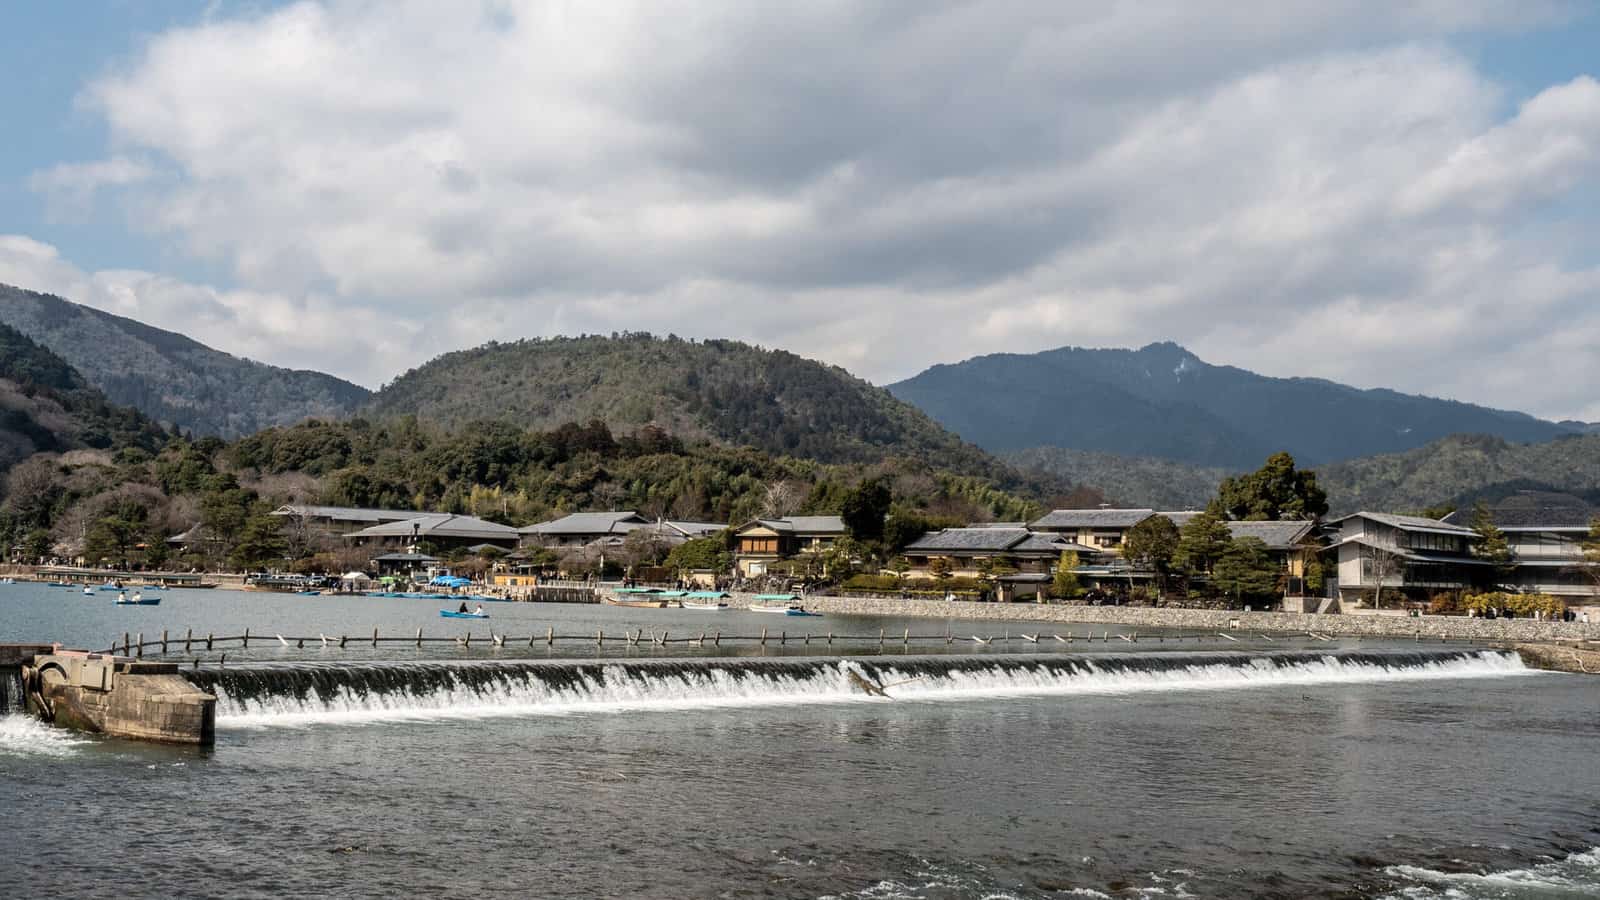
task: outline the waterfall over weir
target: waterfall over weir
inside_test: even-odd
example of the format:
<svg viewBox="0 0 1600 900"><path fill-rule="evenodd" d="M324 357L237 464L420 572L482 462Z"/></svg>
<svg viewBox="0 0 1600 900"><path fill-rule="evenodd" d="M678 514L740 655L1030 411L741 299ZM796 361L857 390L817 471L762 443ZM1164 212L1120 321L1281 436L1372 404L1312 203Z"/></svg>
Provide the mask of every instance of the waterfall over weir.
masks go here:
<svg viewBox="0 0 1600 900"><path fill-rule="evenodd" d="M1499 676L1529 673L1515 653L1485 650L1379 651L1342 652L1165 652L1040 655L960 655L857 658L721 658L694 660L438 662L249 664L183 672L193 684L218 696L217 723L220 728L405 719L468 718L724 706L748 706L888 700L863 693L851 674L886 689L891 698L902 700L964 700L1000 697L1149 692Z"/></svg>

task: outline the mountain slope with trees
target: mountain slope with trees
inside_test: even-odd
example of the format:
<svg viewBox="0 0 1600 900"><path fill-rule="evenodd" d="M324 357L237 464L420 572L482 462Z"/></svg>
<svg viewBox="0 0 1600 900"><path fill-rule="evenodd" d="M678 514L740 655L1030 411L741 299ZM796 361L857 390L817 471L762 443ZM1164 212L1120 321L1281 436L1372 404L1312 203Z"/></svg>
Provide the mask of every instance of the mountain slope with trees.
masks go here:
<svg viewBox="0 0 1600 900"><path fill-rule="evenodd" d="M688 441L705 440L828 463L869 463L903 457L965 474L1002 475L1006 466L950 433L918 410L845 371L792 354L725 340L693 341L640 334L493 342L475 349L445 354L395 379L375 396L367 412L378 419L408 414L448 427L475 420L509 420L536 429L551 429L564 422L600 420L619 432L654 424Z"/></svg>
<svg viewBox="0 0 1600 900"><path fill-rule="evenodd" d="M0 321L27 335L68 362L112 402L137 409L149 417L198 435L243 436L270 426L292 424L311 417L334 418L347 416L371 395L365 388L322 373L280 368L222 353L184 336L49 295L0 284Z"/></svg>
<svg viewBox="0 0 1600 900"><path fill-rule="evenodd" d="M1513 442L1544 442L1574 432L1575 428L1522 414L1382 389L1362 390L1320 379L1266 377L1234 367L1210 365L1174 343L1157 343L1136 350L1063 348L1030 355L998 354L931 368L908 380L889 386L889 390L963 437L996 453L1045 446L1167 459L1209 467L1245 468L1282 449L1309 464L1408 450L1455 433L1492 434Z"/></svg>
<svg viewBox="0 0 1600 900"><path fill-rule="evenodd" d="M13 328L0 324L0 473L34 453L86 449L132 448L147 452L155 450L168 438L160 427L135 411L111 403L66 362Z"/></svg>
<svg viewBox="0 0 1600 900"><path fill-rule="evenodd" d="M1541 443L1519 444L1486 435L1453 435L1403 453L1374 455L1316 467L1317 482L1325 492L1332 515L1362 510L1415 511L1445 507L1464 508L1481 499L1492 502L1520 490L1547 490L1577 494L1600 504L1600 435L1572 435ZM1168 460L1123 457L1054 448L1035 448L1005 457L1018 468L1041 471L1069 485L1094 485L1117 504L1165 509L1197 509L1216 496L1221 482L1239 470L1189 465Z"/></svg>

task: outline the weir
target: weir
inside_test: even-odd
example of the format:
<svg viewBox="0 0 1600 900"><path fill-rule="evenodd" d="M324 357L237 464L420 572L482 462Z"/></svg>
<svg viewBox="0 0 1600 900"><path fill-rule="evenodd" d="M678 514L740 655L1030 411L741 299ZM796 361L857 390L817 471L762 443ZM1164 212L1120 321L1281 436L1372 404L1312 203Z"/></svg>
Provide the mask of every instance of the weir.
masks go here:
<svg viewBox="0 0 1600 900"><path fill-rule="evenodd" d="M134 739L206 746L214 742L216 699L177 675L176 663L157 663L43 645L0 645L0 714L25 712L67 728Z"/></svg>
<svg viewBox="0 0 1600 900"><path fill-rule="evenodd" d="M1515 675L1529 672L1515 652L1494 650L1345 651L1341 652L1167 652L1040 655L754 658L541 661L242 664L182 671L182 676L217 699L218 727L394 718L487 716L705 706L751 706L895 699L949 700L1007 696L1172 691Z"/></svg>

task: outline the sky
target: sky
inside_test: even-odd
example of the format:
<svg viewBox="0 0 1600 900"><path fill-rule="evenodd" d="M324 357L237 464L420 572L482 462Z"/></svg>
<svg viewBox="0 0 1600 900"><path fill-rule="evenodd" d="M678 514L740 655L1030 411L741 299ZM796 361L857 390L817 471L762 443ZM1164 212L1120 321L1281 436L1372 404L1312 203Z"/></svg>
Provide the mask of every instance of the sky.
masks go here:
<svg viewBox="0 0 1600 900"><path fill-rule="evenodd" d="M1211 362L1465 400L1555 418L1600 418L1600 92L1600 4L1591 0L1205 0L748 3L744 0L574 2L355 0L286 3L159 0L40 4L0 0L0 98L8 128L0 147L0 279L180 331L219 349L279 365L322 370L374 387L444 351L520 337L621 331L736 338L828 361L879 384L980 354L1176 340Z"/></svg>

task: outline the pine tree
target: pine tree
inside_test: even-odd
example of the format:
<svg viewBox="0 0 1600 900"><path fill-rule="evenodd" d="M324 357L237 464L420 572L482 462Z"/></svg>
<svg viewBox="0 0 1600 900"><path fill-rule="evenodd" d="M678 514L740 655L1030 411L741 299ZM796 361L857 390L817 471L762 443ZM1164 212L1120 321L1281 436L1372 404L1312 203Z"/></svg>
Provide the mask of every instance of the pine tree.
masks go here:
<svg viewBox="0 0 1600 900"><path fill-rule="evenodd" d="M1188 574L1209 574L1217 561L1231 544L1232 536L1226 524L1227 518L1220 501L1214 499L1202 513L1198 514L1181 528L1173 563Z"/></svg>
<svg viewBox="0 0 1600 900"><path fill-rule="evenodd" d="M1278 586L1278 571L1264 542L1254 536L1233 540L1217 561L1210 581L1214 589L1241 602L1274 596Z"/></svg>
<svg viewBox="0 0 1600 900"><path fill-rule="evenodd" d="M1472 541L1474 555L1492 564L1492 570L1497 580L1509 572L1513 560L1513 556L1506 536L1494 523L1492 515L1484 502L1480 501L1474 507L1472 527L1477 536Z"/></svg>

